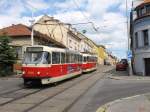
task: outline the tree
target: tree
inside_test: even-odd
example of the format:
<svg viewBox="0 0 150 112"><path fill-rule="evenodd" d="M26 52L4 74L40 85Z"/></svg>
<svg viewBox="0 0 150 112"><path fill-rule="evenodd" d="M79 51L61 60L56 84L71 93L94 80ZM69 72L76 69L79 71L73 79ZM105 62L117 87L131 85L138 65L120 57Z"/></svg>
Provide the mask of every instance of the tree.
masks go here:
<svg viewBox="0 0 150 112"><path fill-rule="evenodd" d="M13 70L13 64L15 63L16 59L15 55L15 51L9 44L10 42L10 38L7 36L0 36L0 76L4 76L12 74Z"/></svg>

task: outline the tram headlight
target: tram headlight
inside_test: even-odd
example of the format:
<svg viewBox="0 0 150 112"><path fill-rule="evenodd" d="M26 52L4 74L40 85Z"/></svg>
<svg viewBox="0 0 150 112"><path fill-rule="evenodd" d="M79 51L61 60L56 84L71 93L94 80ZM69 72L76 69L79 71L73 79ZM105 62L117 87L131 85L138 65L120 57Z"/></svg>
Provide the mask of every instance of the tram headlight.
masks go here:
<svg viewBox="0 0 150 112"><path fill-rule="evenodd" d="M41 72L37 72L38 76L40 73Z"/></svg>
<svg viewBox="0 0 150 112"><path fill-rule="evenodd" d="M23 71L22 74L25 74L25 71Z"/></svg>

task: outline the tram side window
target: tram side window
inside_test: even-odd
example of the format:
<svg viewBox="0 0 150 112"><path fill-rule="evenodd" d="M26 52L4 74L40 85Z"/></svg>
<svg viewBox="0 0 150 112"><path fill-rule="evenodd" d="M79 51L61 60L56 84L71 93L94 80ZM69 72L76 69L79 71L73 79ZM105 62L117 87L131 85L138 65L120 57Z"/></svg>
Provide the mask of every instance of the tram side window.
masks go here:
<svg viewBox="0 0 150 112"><path fill-rule="evenodd" d="M82 61L82 57L79 53L78 58L78 62L81 63Z"/></svg>
<svg viewBox="0 0 150 112"><path fill-rule="evenodd" d="M97 62L97 57L95 57L95 62Z"/></svg>
<svg viewBox="0 0 150 112"><path fill-rule="evenodd" d="M66 63L66 58L65 53L61 53L61 62L62 64Z"/></svg>
<svg viewBox="0 0 150 112"><path fill-rule="evenodd" d="M51 54L49 52L48 60L48 64L51 64Z"/></svg>
<svg viewBox="0 0 150 112"><path fill-rule="evenodd" d="M66 63L70 63L70 55L67 51L66 56Z"/></svg>
<svg viewBox="0 0 150 112"><path fill-rule="evenodd" d="M78 63L78 54L73 55L76 57L74 57L75 59L75 63Z"/></svg>
<svg viewBox="0 0 150 112"><path fill-rule="evenodd" d="M80 62L82 62L82 58L83 58L81 54L79 57Z"/></svg>
<svg viewBox="0 0 150 112"><path fill-rule="evenodd" d="M87 62L87 57L84 57L84 62Z"/></svg>
<svg viewBox="0 0 150 112"><path fill-rule="evenodd" d="M58 52L53 52L52 55L52 64L59 64L60 62L60 53Z"/></svg>
<svg viewBox="0 0 150 112"><path fill-rule="evenodd" d="M51 54L47 52L45 52L45 59L44 57L45 61L44 59L43 62L45 65L46 63L51 64Z"/></svg>
<svg viewBox="0 0 150 112"><path fill-rule="evenodd" d="M73 54L71 54L71 63L74 63L75 61L75 55Z"/></svg>

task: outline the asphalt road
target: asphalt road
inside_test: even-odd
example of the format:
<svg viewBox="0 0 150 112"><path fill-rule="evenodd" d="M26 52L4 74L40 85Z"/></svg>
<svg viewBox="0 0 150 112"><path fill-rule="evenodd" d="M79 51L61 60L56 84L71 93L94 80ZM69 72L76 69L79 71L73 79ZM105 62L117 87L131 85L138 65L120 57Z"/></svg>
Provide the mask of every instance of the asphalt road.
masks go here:
<svg viewBox="0 0 150 112"><path fill-rule="evenodd" d="M72 80L70 80L66 82L55 87L49 87L44 90L40 92L39 93L40 88L35 89L23 88L23 84L22 79L18 78L6 78L0 79L0 94L1 94L12 91L18 90L17 95L21 95L28 94L35 92L36 93L31 95L31 97L26 97L19 101L14 103L10 104L11 106L10 111L12 107L12 105L24 105L24 108L28 108L26 106L33 106L30 104L36 104L41 101L42 101L37 109L42 108L42 103L45 107L44 103L50 105L52 102L54 106L54 102L57 109L57 105L59 109L60 104L58 103L64 104L71 105L66 103L72 102L76 95L77 97L79 93L84 93L83 95L79 95L80 97L70 106L72 107L66 110L68 111L62 111L65 112L94 112L102 105L108 102L118 99L131 96L145 93L150 92L150 82L142 80L143 81L129 80L119 80L109 79L107 76L102 78L94 83L95 78L100 76L94 76L93 79L93 84L94 84L91 88L86 91L86 93L82 92L88 84L88 82L91 83L89 79L83 83L78 83L77 86L73 86L73 87L65 91L61 94L57 95L52 99L46 102L46 100L43 101L43 98L49 96L54 92L58 92L60 88L61 89L68 86L68 84L76 83L80 78L89 77L85 75ZM12 99L9 98L16 98L15 97L14 95L10 93L10 97L7 96L9 101L10 100ZM49 110L46 112L51 112L52 107L49 107ZM106 72L105 75L109 75L109 72ZM19 93L18 89L22 89ZM17 112L23 112L21 110ZM41 97L41 95L45 95L44 94L46 95ZM59 111L53 111L56 112L61 112ZM34 98L35 94L36 96L38 96ZM46 109L44 106L43 110L44 112L44 108ZM5 95L2 96L5 98ZM3 103L3 101L0 101L1 102ZM39 97L39 99L36 98ZM63 98L67 97L66 98L66 99ZM18 108L20 107L15 107Z"/></svg>
<svg viewBox="0 0 150 112"><path fill-rule="evenodd" d="M115 80L111 79L103 78L84 95L69 111L70 112L76 112L77 109L78 111L79 112L95 112L98 108L106 103L107 103L114 100L122 98L131 96L145 93L150 92L150 82L146 81L135 81L119 80Z"/></svg>
<svg viewBox="0 0 150 112"><path fill-rule="evenodd" d="M20 78L0 78L0 94L15 90L19 89L24 87L22 83L24 81Z"/></svg>

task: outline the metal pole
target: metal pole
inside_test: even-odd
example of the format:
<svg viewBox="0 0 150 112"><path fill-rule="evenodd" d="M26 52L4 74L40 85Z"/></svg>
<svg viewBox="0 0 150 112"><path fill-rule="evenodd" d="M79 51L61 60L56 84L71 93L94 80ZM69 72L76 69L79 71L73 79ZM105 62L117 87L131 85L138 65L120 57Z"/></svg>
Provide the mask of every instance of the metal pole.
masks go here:
<svg viewBox="0 0 150 112"><path fill-rule="evenodd" d="M33 47L34 43L34 30L33 26L32 26L31 39L31 44Z"/></svg>
<svg viewBox="0 0 150 112"><path fill-rule="evenodd" d="M31 34L31 44L33 47L34 43L34 21L35 21L33 17L34 15L33 14L33 10L32 12L32 16L31 25L32 29Z"/></svg>
<svg viewBox="0 0 150 112"><path fill-rule="evenodd" d="M126 12L127 24L126 23L127 28L127 32L128 44L128 51L129 53L131 49L130 48L130 40L129 29L129 25L128 12L128 1L126 0ZM133 73L132 70L131 59L127 59L129 60L129 68L128 66L129 70L128 70L130 77ZM128 54L128 53L127 52L127 54Z"/></svg>
<svg viewBox="0 0 150 112"><path fill-rule="evenodd" d="M126 17L127 21L125 22L127 22L126 26L127 28L127 32L128 44L128 52L130 49L129 40L130 42L129 35L129 28L128 15L128 1L126 0Z"/></svg>

